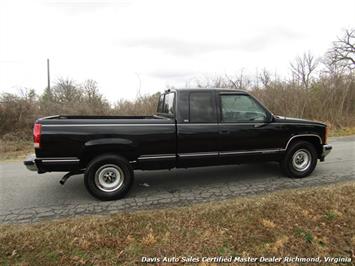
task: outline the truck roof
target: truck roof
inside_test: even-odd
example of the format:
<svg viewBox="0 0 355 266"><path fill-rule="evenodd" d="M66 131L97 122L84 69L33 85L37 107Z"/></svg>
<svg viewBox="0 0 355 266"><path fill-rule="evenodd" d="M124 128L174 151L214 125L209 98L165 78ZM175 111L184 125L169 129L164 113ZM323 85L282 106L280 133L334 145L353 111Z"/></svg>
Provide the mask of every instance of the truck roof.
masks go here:
<svg viewBox="0 0 355 266"><path fill-rule="evenodd" d="M231 92L248 93L246 90L240 90L228 88L175 88L177 89L173 88L175 89L169 89L165 90L165 92L176 91L218 91Z"/></svg>

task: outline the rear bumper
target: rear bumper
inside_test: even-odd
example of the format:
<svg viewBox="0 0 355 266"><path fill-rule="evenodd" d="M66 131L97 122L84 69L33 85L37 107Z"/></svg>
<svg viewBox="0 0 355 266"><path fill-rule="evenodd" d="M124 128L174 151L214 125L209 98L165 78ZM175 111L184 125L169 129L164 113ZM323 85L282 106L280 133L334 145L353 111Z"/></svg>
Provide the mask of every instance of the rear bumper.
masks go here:
<svg viewBox="0 0 355 266"><path fill-rule="evenodd" d="M322 149L322 153L320 159L322 161L324 161L325 157L331 152L332 148L332 146L328 144L324 144L326 145L323 145Z"/></svg>
<svg viewBox="0 0 355 266"><path fill-rule="evenodd" d="M24 164L28 170L33 171L38 171L37 164L36 166L35 159L36 159L35 154L32 154L28 156L27 157L24 162Z"/></svg>
<svg viewBox="0 0 355 266"><path fill-rule="evenodd" d="M80 169L80 160L77 158L72 157L50 158L36 158L35 154L31 154L25 159L24 164L28 170L32 171L36 171L39 173L52 172L50 171L66 172Z"/></svg>

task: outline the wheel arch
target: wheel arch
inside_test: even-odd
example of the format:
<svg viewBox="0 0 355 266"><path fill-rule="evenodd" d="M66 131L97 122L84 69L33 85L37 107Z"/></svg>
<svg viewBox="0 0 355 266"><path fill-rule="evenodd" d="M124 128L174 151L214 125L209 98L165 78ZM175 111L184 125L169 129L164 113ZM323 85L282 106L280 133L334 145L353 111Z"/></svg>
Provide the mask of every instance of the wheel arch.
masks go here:
<svg viewBox="0 0 355 266"><path fill-rule="evenodd" d="M83 167L86 167L90 161L99 156L106 155L114 155L122 157L128 161L134 160L136 156L135 151L136 151L136 147L135 143L128 139L116 138L105 138L99 139L89 141L84 144L80 157L80 162Z"/></svg>
<svg viewBox="0 0 355 266"><path fill-rule="evenodd" d="M311 143L316 149L317 155L319 159L322 153L322 139L319 135L315 134L298 134L300 135L295 135L290 138L286 144L284 150L287 150L292 144L293 143L300 141L305 141Z"/></svg>

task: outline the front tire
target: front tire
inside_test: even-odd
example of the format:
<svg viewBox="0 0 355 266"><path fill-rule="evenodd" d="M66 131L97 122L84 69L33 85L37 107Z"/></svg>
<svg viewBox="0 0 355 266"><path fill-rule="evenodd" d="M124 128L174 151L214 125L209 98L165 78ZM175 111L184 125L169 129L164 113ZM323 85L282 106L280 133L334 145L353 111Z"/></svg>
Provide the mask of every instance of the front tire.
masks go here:
<svg viewBox="0 0 355 266"><path fill-rule="evenodd" d="M317 162L317 153L315 147L311 143L304 141L299 141L293 143L288 149L285 156L281 162L281 167L283 171L288 177L295 178L302 178L310 175L314 170L316 166Z"/></svg>
<svg viewBox="0 0 355 266"><path fill-rule="evenodd" d="M90 194L94 197L98 199L107 201L119 199L125 196L129 189L133 181L133 171L130 166L127 160L122 157L115 155L107 154L109 155L102 155L92 160L89 164L85 172L84 178L84 182L87 189Z"/></svg>

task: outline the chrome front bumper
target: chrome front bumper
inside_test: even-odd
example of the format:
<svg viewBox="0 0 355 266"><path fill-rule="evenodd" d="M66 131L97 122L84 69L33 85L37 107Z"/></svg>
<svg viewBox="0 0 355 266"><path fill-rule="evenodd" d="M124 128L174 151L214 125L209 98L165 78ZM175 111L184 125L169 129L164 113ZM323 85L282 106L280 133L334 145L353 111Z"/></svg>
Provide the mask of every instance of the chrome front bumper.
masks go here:
<svg viewBox="0 0 355 266"><path fill-rule="evenodd" d="M36 165L35 161L36 157L35 154L32 154L28 156L27 157L24 162L24 164L27 168L28 170L33 171L38 171L37 165Z"/></svg>
<svg viewBox="0 0 355 266"><path fill-rule="evenodd" d="M332 146L328 144L324 144L326 145L323 145L322 149L322 153L320 159L322 161L324 161L325 157L329 154L332 149Z"/></svg>

